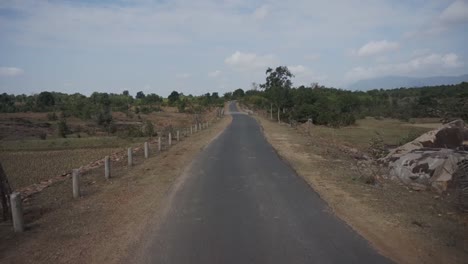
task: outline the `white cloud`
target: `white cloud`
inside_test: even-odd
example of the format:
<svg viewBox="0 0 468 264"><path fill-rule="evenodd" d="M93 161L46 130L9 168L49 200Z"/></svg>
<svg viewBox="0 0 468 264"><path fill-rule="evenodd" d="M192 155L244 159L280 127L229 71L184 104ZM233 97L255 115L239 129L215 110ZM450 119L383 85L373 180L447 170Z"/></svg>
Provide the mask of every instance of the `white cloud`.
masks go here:
<svg viewBox="0 0 468 264"><path fill-rule="evenodd" d="M258 69L266 70L267 67L275 67L278 62L275 56L271 55L258 55L254 53L244 53L237 51L225 59L225 63L230 66L239 70L247 70L245 71L254 70L260 70Z"/></svg>
<svg viewBox="0 0 468 264"><path fill-rule="evenodd" d="M295 85L308 85L311 83L316 82L323 81L327 79L327 76L315 73L313 70L305 66L301 65L291 65L293 66L288 66L288 68L295 77L293 81Z"/></svg>
<svg viewBox="0 0 468 264"><path fill-rule="evenodd" d="M214 78L218 77L221 73L221 71L219 70L214 70L216 71L209 72L208 75L209 77Z"/></svg>
<svg viewBox="0 0 468 264"><path fill-rule="evenodd" d="M442 12L440 16L440 20L443 22L450 23L461 23L468 22L468 3L467 1L463 1L457 0L451 4Z"/></svg>
<svg viewBox="0 0 468 264"><path fill-rule="evenodd" d="M255 10L253 14L253 17L258 20L262 20L263 19L268 15L269 11L269 10L268 6L264 5Z"/></svg>
<svg viewBox="0 0 468 264"><path fill-rule="evenodd" d="M176 78L179 79L187 79L191 77L191 74L185 73L178 73L180 74L176 74Z"/></svg>
<svg viewBox="0 0 468 264"><path fill-rule="evenodd" d="M387 64L380 64L373 67L356 67L352 69L345 74L345 79L348 81L353 81L389 75L410 75L421 74L428 75L437 74L442 71L460 67L464 65L463 64L455 53L440 54L432 53L427 55L415 58L403 63Z"/></svg>
<svg viewBox="0 0 468 264"><path fill-rule="evenodd" d="M25 72L22 69L14 67L0 67L0 76L8 76L10 77L22 75Z"/></svg>
<svg viewBox="0 0 468 264"><path fill-rule="evenodd" d="M371 56L380 54L392 51L399 49L400 45L396 42L390 42L386 40L381 40L383 41L372 41L366 44L359 49L357 53L360 56Z"/></svg>
<svg viewBox="0 0 468 264"><path fill-rule="evenodd" d="M298 65L294 66L288 66L288 68L291 72L292 73L295 75L300 75L306 73L308 69L302 65Z"/></svg>

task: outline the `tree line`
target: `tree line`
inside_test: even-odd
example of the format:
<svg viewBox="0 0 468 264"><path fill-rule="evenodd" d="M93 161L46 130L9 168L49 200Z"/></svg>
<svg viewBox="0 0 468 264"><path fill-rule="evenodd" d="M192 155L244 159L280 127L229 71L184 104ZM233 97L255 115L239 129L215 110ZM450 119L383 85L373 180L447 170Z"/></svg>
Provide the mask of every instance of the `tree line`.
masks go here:
<svg viewBox="0 0 468 264"><path fill-rule="evenodd" d="M179 112L188 113L199 114L212 107L222 106L224 102L217 92L209 93L199 96L187 95L174 91L166 98L153 93L145 94L141 91L136 93L135 97L131 96L128 91L124 91L120 94L95 92L88 96L83 95L79 93L71 94L44 91L38 94L30 95L26 95L0 94L0 113L28 112L47 112L49 121L57 121L59 136L64 137L70 132L65 119L72 116L85 120L94 120L96 124L110 133L115 133L115 127L112 112L122 112L129 116L137 115L140 119L140 113L145 114L162 111L161 107L166 106L177 107Z"/></svg>
<svg viewBox="0 0 468 264"><path fill-rule="evenodd" d="M293 87L292 82L294 76L285 65L274 68L267 68L265 83L259 85L253 84L253 89L245 91L240 89L228 94L231 98L238 99L254 108L269 111L277 120L305 122L311 118L314 124L333 126L337 127L355 124L356 119L363 118L367 116L393 118L407 121L411 118L440 118L443 122L456 118L461 118L468 122L468 83L464 82L456 85L445 85L415 88L377 89L366 91L351 91L322 86L314 83L309 86Z"/></svg>

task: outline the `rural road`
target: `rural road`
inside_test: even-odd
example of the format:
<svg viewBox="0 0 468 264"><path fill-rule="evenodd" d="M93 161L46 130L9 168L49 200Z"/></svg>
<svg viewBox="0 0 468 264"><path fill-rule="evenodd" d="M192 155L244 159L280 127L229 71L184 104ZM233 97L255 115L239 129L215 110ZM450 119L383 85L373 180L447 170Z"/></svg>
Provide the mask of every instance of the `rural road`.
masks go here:
<svg viewBox="0 0 468 264"><path fill-rule="evenodd" d="M179 187L175 190L168 209L145 251L144 262L177 264L184 263L336 263L391 263L388 259L376 252L369 243L333 214L324 202L276 153L270 144L265 140L260 127L254 118L237 112L236 104L230 104L230 110L233 116L232 122L219 137L204 149L193 162Z"/></svg>

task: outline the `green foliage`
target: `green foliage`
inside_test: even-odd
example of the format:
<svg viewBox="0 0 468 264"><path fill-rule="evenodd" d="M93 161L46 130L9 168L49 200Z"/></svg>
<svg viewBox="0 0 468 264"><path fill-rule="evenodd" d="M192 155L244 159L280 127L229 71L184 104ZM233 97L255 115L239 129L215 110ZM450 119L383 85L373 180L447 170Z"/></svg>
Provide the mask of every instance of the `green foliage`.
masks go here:
<svg viewBox="0 0 468 264"><path fill-rule="evenodd" d="M244 97L245 93L243 89L239 88L240 89L236 89L232 94L232 98L235 99L242 99L240 98Z"/></svg>
<svg viewBox="0 0 468 264"><path fill-rule="evenodd" d="M185 111L185 110L187 103L187 99L184 98L184 99L178 101L177 106L179 114L180 113L186 112Z"/></svg>
<svg viewBox="0 0 468 264"><path fill-rule="evenodd" d="M435 117L444 120L451 120L457 118L461 118L468 122L468 83L464 82L457 85L446 85L430 87L412 88L401 88L388 90L350 91L324 87L314 83L310 87L302 86L293 89L291 80L293 76L285 66L281 66L274 69L268 68L266 72L266 83L259 85L264 91L252 90L246 91L242 101L247 104L258 109L263 109L269 112L273 105L273 111L279 118L304 122L311 118L315 124L337 127L353 125L357 119L372 116L379 118L393 118L408 121L412 118ZM225 94L225 98L230 98L230 94Z"/></svg>
<svg viewBox="0 0 468 264"><path fill-rule="evenodd" d="M66 119L61 119L57 124L57 129L58 135L59 137L66 138L67 135L70 134L70 130L67 124Z"/></svg>
<svg viewBox="0 0 468 264"><path fill-rule="evenodd" d="M407 135L402 137L401 138L398 143L398 145L403 145L414 140L420 136L420 135L421 134L414 130L410 130Z"/></svg>
<svg viewBox="0 0 468 264"><path fill-rule="evenodd" d="M137 99L141 99L145 98L145 94L141 91L137 92L137 93L135 97Z"/></svg>
<svg viewBox="0 0 468 264"><path fill-rule="evenodd" d="M148 120L148 122L147 120L144 126L144 134L149 137L151 137L155 135L155 133L154 126L152 122Z"/></svg>
<svg viewBox="0 0 468 264"><path fill-rule="evenodd" d="M375 131L375 136L371 138L369 143L368 152L374 159L377 159L385 157L388 153L388 151L384 143L383 137L382 137L380 133L376 132Z"/></svg>
<svg viewBox="0 0 468 264"><path fill-rule="evenodd" d="M177 101L179 100L180 96L180 95L177 91L173 91L168 97L169 104L170 106L174 106Z"/></svg>
<svg viewBox="0 0 468 264"><path fill-rule="evenodd" d="M37 100L37 107L41 110L45 110L50 108L48 107L51 107L55 105L55 99L52 93L45 91L47 92L42 92L38 95Z"/></svg>

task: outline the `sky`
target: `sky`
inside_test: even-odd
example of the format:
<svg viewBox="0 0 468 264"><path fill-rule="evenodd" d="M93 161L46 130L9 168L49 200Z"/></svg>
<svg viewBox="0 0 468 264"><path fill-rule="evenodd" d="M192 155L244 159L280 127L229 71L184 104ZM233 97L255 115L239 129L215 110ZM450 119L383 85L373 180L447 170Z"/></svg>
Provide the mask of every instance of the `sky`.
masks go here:
<svg viewBox="0 0 468 264"><path fill-rule="evenodd" d="M188 94L198 95L210 92L224 93L239 88L250 89L253 83L264 83L266 67L287 66L295 76L294 85L308 85L315 82L327 86L342 88L358 80L390 75L421 77L441 75L458 75L468 73L468 0L272 0L268 1L252 0L189 0L91 1L71 1L0 0L0 93L32 94L44 91L90 94L95 91L118 93L128 89L133 96L139 91L167 96L174 90Z"/></svg>

